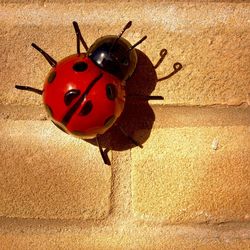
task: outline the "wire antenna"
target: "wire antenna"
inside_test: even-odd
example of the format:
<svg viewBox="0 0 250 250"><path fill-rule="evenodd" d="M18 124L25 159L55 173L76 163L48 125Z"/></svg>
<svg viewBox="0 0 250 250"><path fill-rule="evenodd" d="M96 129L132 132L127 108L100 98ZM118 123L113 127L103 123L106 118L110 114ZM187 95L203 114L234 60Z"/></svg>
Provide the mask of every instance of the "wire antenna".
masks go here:
<svg viewBox="0 0 250 250"><path fill-rule="evenodd" d="M43 90L40 90L29 86L15 85L15 88L21 90L30 91L38 94L41 95L43 94Z"/></svg>
<svg viewBox="0 0 250 250"><path fill-rule="evenodd" d="M30 44L32 45L32 47L39 51L45 58L53 68L54 67L57 65L57 61L54 59L43 50L38 46L34 43Z"/></svg>
<svg viewBox="0 0 250 250"><path fill-rule="evenodd" d="M120 33L116 38L111 47L109 53L111 52L117 43L118 41L126 30L130 28L132 24L132 21L129 21L124 27Z"/></svg>
<svg viewBox="0 0 250 250"><path fill-rule="evenodd" d="M120 34L119 33L118 38L120 38L126 30L130 28L132 24L132 21L129 21L124 27Z"/></svg>
<svg viewBox="0 0 250 250"><path fill-rule="evenodd" d="M77 38L77 53L79 56L80 52L80 42L81 42L86 51L87 52L89 48L88 47L85 41L82 36L78 23L75 21L73 21L73 24Z"/></svg>
<svg viewBox="0 0 250 250"><path fill-rule="evenodd" d="M129 52L133 49L140 44L146 39L147 39L147 36L145 36L142 38L137 42L129 48L127 52Z"/></svg>

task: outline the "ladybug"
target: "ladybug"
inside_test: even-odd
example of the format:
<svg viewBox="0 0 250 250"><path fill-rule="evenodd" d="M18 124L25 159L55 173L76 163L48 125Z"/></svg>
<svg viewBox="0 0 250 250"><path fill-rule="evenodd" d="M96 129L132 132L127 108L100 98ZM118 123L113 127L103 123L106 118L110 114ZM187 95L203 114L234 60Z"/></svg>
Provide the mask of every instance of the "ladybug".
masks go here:
<svg viewBox="0 0 250 250"><path fill-rule="evenodd" d="M132 46L126 39L122 37L123 33L131 26L132 22L130 21L126 24L119 35L108 35L97 39L89 48L84 40L78 25L74 20L73 25L75 30L77 45L77 53L69 56L58 62L38 46L32 42L33 47L40 52L52 67L47 76L42 90L27 86L16 85L16 89L31 91L36 93L42 95L44 105L49 115L51 120L58 128L71 135L84 139L90 139L95 138L105 164L111 165L100 144L98 138L114 125L124 109L126 94L125 88L127 79L132 75L135 70L137 63L137 54L135 47L144 41L148 37L145 36ZM142 146L134 139L119 125L121 132L137 146ZM87 52L80 53L80 42ZM164 99L158 96L154 97L150 96L145 99ZM177 66L172 74L177 72L181 67L181 63Z"/></svg>

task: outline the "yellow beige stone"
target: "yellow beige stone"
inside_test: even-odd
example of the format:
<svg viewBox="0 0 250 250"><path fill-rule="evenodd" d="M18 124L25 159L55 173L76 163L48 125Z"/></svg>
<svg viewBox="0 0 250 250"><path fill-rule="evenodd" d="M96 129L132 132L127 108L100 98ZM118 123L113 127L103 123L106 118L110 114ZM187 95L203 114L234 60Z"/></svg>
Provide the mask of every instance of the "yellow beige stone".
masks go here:
<svg viewBox="0 0 250 250"><path fill-rule="evenodd" d="M246 1L215 2L142 1L98 1L0 0L0 57L2 66L0 72L0 134L1 138L0 149L1 156L0 169L0 249L7 249L194 249L250 249L249 159L250 155L249 120L250 87L249 54L250 4ZM15 84L29 85L41 89L49 66L42 56L29 45L34 41L57 60L76 52L75 34L72 25L73 20L78 21L84 37L89 46L100 36L119 33L128 20L133 20L133 26L123 35L133 44L146 34L149 38L137 47L147 55L139 54L138 68L127 84L129 93L161 95L166 100L150 102L165 105L159 106L154 105L152 111L137 104L127 118L137 132L132 135L144 144L144 149L137 148L113 154L112 169L103 165L98 148L64 134L47 121L40 96L14 89ZM156 77L163 77L171 72L173 63L178 61L182 63L183 69L172 77L156 84ZM155 72L153 66L159 58L159 53L162 48L169 50L167 57ZM241 105L241 107L214 107L213 104ZM190 223L193 225L162 225L165 223ZM232 223L206 225L208 222L228 222ZM95 221L107 216L110 210L112 215L101 221ZM201 226L194 223L207 222ZM129 178L132 164L132 179ZM138 223L137 218L143 218Z"/></svg>
<svg viewBox="0 0 250 250"><path fill-rule="evenodd" d="M97 147L68 135L62 132L51 123L47 121L7 121L1 120L0 131L1 140L0 149L1 154L0 171L0 216L27 218L42 218L49 219L53 218L62 219L99 219L107 216L110 207L111 173L110 168L104 166Z"/></svg>
<svg viewBox="0 0 250 250"><path fill-rule="evenodd" d="M171 223L218 222L233 221L249 221L249 211L250 207L249 200L250 189L249 174L250 150L250 135L249 126L229 126L207 127L202 126L198 127L191 127L154 129L145 145L143 150L136 148L132 149L132 187L133 205L134 213L138 216L145 219L163 221ZM138 132L137 139L145 133L143 130Z"/></svg>

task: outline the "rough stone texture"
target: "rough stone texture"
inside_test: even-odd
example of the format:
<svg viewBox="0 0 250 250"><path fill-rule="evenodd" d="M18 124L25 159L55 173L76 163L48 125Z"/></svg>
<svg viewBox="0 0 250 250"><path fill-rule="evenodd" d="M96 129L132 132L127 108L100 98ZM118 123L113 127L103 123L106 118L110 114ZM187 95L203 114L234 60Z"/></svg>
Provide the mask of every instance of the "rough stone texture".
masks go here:
<svg viewBox="0 0 250 250"><path fill-rule="evenodd" d="M110 193L111 175L110 168L104 168L101 157L100 158L98 148L80 140L69 136L60 131L52 124L47 121L5 121L1 120L0 133L1 141L0 150L1 154L0 173L0 216L28 218L44 218L77 219L102 218L108 214L110 205L109 199Z"/></svg>
<svg viewBox="0 0 250 250"><path fill-rule="evenodd" d="M31 42L37 43L55 58L59 60L69 54L75 52L75 37L72 25L72 20L77 20L89 45L102 35L119 33L126 22L131 19L134 24L125 36L132 43L138 41L143 35L148 34L148 39L138 47L156 64L159 57L159 52L163 47L168 49L168 57L157 70L159 77L164 76L172 71L173 62L180 61L183 65L183 69L171 78L158 83L153 94L165 96L164 104L187 105L203 105L222 104L237 105L249 101L250 86L249 84L250 72L248 67L249 63L250 27L248 20L250 12L250 5L246 3L199 3L149 2L145 3L140 1L125 2L115 1L105 3L101 1L80 3L78 1L69 4L49 3L41 1L37 3L17 4L2 4L0 17L1 43L1 61L5 66L1 71L0 78L2 82L0 99L2 104L37 104L41 102L31 94L21 95L12 89L15 83L29 84L41 88L49 67L41 55L30 46ZM153 91L156 79L156 74L150 61L144 59L139 61L137 72L131 80L140 86L140 82L151 86L150 92ZM135 87L134 91L146 91Z"/></svg>
<svg viewBox="0 0 250 250"><path fill-rule="evenodd" d="M132 160L133 164L132 177L133 208L135 213L145 219L156 219L174 223L211 222L220 222L240 220L240 221L249 220L249 192L250 188L249 177L250 145L249 126L226 126L222 127L191 127L160 129L155 129L146 143L143 150L137 149L132 149ZM213 149L217 145L212 146L214 139L218 140L217 150ZM140 131L137 136L143 135L144 131Z"/></svg>
<svg viewBox="0 0 250 250"><path fill-rule="evenodd" d="M249 131L250 118L248 105L250 101L249 68L249 22L250 6L249 1L230 1L226 2L198 1L102 1L0 0L0 57L2 65L0 73L0 131L1 136L0 191L0 249L219 249L250 249L249 204ZM164 101L150 101L151 107L146 103L133 102L126 106L122 122L129 132L144 145L144 149L131 149L133 145L115 129L106 136L104 143L113 146L111 167L104 167L97 148L89 144L67 136L48 123L40 96L14 89L16 83L42 88L49 66L42 56L29 45L34 41L57 60L76 52L75 34L72 25L73 20L78 21L84 37L90 46L98 37L108 34L118 34L128 20L133 20L133 26L123 35L133 44L146 34L149 38L138 46L138 66L134 75L127 83L127 94L163 95ZM182 63L183 69L172 77L156 84L156 79L171 73L173 64L178 61ZM159 53L162 48L168 48L168 55L156 71L153 66L159 60ZM210 148L215 137L219 140L218 150ZM172 223L184 223L178 227ZM217 147L215 140L212 147Z"/></svg>

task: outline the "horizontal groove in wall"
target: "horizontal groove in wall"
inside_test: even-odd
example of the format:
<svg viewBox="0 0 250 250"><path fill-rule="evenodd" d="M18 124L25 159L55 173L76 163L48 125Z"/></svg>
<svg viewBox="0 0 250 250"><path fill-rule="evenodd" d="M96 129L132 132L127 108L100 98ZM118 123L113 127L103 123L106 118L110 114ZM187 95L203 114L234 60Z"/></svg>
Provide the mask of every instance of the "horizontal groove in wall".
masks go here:
<svg viewBox="0 0 250 250"><path fill-rule="evenodd" d="M145 109L152 110L155 116L154 127L162 127L203 126L244 125L250 125L250 108L248 105L232 106L223 105L211 106L178 106L156 105L148 106L147 104L139 103L134 107L133 111L129 112L127 117L132 118L138 117L141 112ZM4 105L0 105L0 119L7 120L49 120L44 107L39 106L24 106ZM137 123L140 123L139 119Z"/></svg>
<svg viewBox="0 0 250 250"><path fill-rule="evenodd" d="M59 230L60 232L67 231L67 228L71 228L73 232L81 231L82 232L95 233L104 231L108 234L112 234L112 226L109 222L109 217L102 221L94 220L86 220L88 221L77 219L73 220L53 219L34 219L14 218L0 217L0 233L9 232L22 232L24 227L27 233L28 231L37 232L45 232L50 231L50 233L54 233ZM158 231L166 230L165 232L171 231L180 233L183 232L192 232L197 235L204 233L205 235L207 231L214 233L221 231L225 233L234 230L235 234L242 232L250 230L250 223L246 222L229 222L214 224L202 223L196 224L198 223L178 224L165 224L155 222L141 221L131 220L128 224L128 230L134 229L134 230L138 229L147 231L152 225L156 231L157 230L155 226L158 226Z"/></svg>

